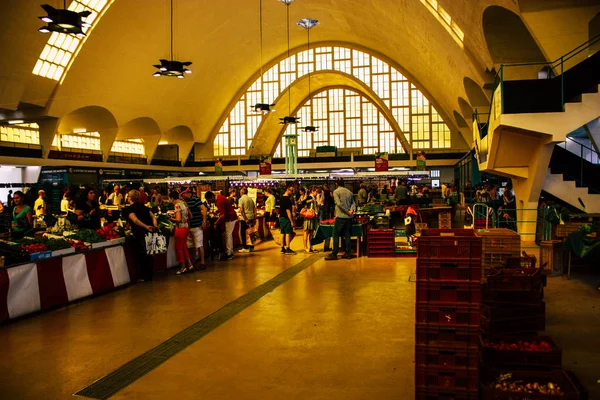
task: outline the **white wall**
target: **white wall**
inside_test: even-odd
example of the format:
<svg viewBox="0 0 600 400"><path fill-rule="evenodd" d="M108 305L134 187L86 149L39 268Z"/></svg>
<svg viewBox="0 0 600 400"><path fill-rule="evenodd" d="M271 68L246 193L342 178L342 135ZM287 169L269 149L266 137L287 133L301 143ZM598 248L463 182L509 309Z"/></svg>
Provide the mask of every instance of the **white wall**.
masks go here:
<svg viewBox="0 0 600 400"><path fill-rule="evenodd" d="M23 183L23 179L22 175L23 173L22 168L12 167L0 166L0 183ZM23 189L21 188L11 188L13 189L5 188L0 188L0 200L3 204L6 203L7 196L9 190L15 191Z"/></svg>

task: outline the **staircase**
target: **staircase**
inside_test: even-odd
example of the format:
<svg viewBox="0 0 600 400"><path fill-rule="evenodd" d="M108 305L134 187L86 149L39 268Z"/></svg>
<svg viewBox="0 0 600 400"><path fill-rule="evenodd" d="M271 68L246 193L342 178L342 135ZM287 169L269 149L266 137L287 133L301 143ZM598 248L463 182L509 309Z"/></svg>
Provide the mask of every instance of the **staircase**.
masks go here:
<svg viewBox="0 0 600 400"><path fill-rule="evenodd" d="M587 213L600 213L600 194L592 194L588 188L584 187L578 187L575 181L571 180L564 180L564 174L554 174L549 171L545 179L543 190L555 197L560 199L570 205Z"/></svg>

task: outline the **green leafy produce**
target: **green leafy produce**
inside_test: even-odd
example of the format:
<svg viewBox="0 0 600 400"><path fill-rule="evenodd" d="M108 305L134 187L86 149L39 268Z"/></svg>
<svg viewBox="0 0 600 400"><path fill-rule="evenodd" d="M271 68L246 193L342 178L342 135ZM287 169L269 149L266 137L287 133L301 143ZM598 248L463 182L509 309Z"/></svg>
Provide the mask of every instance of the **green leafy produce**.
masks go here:
<svg viewBox="0 0 600 400"><path fill-rule="evenodd" d="M71 247L66 239L59 238L61 239L53 238L38 238L34 239L22 239L17 242L27 245L34 244L46 246L47 250L54 251L58 250L67 249Z"/></svg>
<svg viewBox="0 0 600 400"><path fill-rule="evenodd" d="M163 214L164 215L159 215L157 218L157 225L162 234L168 236L172 235L175 228L175 225L173 221L169 220L168 216Z"/></svg>
<svg viewBox="0 0 600 400"><path fill-rule="evenodd" d="M69 239L76 240L80 240L87 243L97 243L105 241L102 237L93 230L89 229L85 229L81 230L77 233L73 235L69 236Z"/></svg>

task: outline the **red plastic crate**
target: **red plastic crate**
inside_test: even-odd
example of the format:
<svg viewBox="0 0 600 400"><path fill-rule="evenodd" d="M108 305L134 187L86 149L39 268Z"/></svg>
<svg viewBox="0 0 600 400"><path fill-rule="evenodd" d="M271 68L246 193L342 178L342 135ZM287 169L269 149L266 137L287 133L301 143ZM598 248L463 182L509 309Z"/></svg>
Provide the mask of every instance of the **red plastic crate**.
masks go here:
<svg viewBox="0 0 600 400"><path fill-rule="evenodd" d="M454 259L458 258L465 259L481 259L482 253L482 247L481 238L476 236L474 230L470 229L424 229L421 233L418 243L418 258L433 258Z"/></svg>
<svg viewBox="0 0 600 400"><path fill-rule="evenodd" d="M545 302L542 302L538 305L507 304L501 305L494 305L483 303L481 303L481 316L489 320L496 321L529 318L537 318L545 316Z"/></svg>
<svg viewBox="0 0 600 400"><path fill-rule="evenodd" d="M567 371L562 370L548 371L538 371L516 370L511 371L503 370L490 370L482 380L482 400L543 400L547 399L578 400L587 399L587 395L582 392L586 389L580 388L580 383ZM502 373L508 372L512 373L512 381L522 381L525 383L533 383L546 384L551 381L559 386L564 394L563 396L544 394L532 394L521 392L515 392L505 391L495 388L495 379Z"/></svg>
<svg viewBox="0 0 600 400"><path fill-rule="evenodd" d="M545 316L542 317L534 318L526 318L507 320L500 320L496 321L487 319L483 317L480 318L481 330L484 335L499 335L523 333L534 333L546 330L545 329Z"/></svg>
<svg viewBox="0 0 600 400"><path fill-rule="evenodd" d="M479 348L470 348L462 346L447 346L441 347L430 345L416 345L415 352L415 361L417 366L430 366L445 367L468 368L474 369L479 367Z"/></svg>
<svg viewBox="0 0 600 400"><path fill-rule="evenodd" d="M421 367L417 366L415 369L416 375L415 385L417 389L425 388L430 389L442 389L451 390L459 392L478 390L479 384L479 371L476 369L471 369L444 367Z"/></svg>
<svg viewBox="0 0 600 400"><path fill-rule="evenodd" d="M491 268L487 275L487 288L493 290L520 291L534 290L539 284L543 282L544 274L543 276L540 269L524 268Z"/></svg>
<svg viewBox="0 0 600 400"><path fill-rule="evenodd" d="M418 400L479 400L478 390L464 391L458 391L440 389L422 388L417 388L415 399Z"/></svg>
<svg viewBox="0 0 600 400"><path fill-rule="evenodd" d="M422 281L481 281L481 260L450 259L441 261L428 259L417 259L417 280Z"/></svg>
<svg viewBox="0 0 600 400"><path fill-rule="evenodd" d="M416 302L431 302L454 303L480 303L481 299L481 282L465 282L457 281L435 282L426 281L417 283L417 287Z"/></svg>
<svg viewBox="0 0 600 400"><path fill-rule="evenodd" d="M480 318L479 304L474 305L464 304L459 305L451 304L417 303L416 312L416 323L424 323L446 325L479 326L479 316Z"/></svg>
<svg viewBox="0 0 600 400"><path fill-rule="evenodd" d="M458 326L429 324L417 323L415 326L415 339L417 345L450 346L461 346L465 347L478 348L479 342L480 331L478 326L470 326L466 325Z"/></svg>
<svg viewBox="0 0 600 400"><path fill-rule="evenodd" d="M491 290L485 285L482 286L482 302L485 302L493 304L512 304L535 305L539 305L543 299L544 295L543 284L539 283L533 290L517 291L513 291Z"/></svg>
<svg viewBox="0 0 600 400"><path fill-rule="evenodd" d="M497 336L490 340L493 344L503 342L507 344L517 343L517 341L528 342L538 342L545 341L551 345L551 351L547 352L540 352L521 350L502 350L492 347L491 344L484 340L481 343L481 352L484 366L497 368L510 366L517 367L530 367L552 369L560 369L562 366L562 350L549 336Z"/></svg>

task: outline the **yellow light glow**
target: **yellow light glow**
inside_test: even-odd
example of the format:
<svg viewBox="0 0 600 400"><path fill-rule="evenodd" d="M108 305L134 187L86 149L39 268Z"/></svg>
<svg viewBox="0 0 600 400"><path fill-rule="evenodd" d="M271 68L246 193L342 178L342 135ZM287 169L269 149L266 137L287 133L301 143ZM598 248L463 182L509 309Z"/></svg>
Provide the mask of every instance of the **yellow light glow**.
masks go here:
<svg viewBox="0 0 600 400"><path fill-rule="evenodd" d="M61 83L84 42L87 36L80 39L72 35L53 32L48 40L47 44L44 48L32 72L33 74L58 81ZM114 0L74 0L69 4L68 9L73 11L80 12L86 10L92 11L91 15L84 20L92 26L83 28L83 30L88 37L92 30L106 10L110 7ZM52 65L45 65L50 62Z"/></svg>
<svg viewBox="0 0 600 400"><path fill-rule="evenodd" d="M441 119L437 122L435 115L439 116L427 98L398 71L386 62L362 51L346 48L325 46L299 52L290 56L294 61L281 60L268 70L253 83L230 112L220 128L214 142L214 156L245 155L258 131L263 116L252 111L252 105L259 103L272 103L298 77L326 68L351 74L371 88L389 110L410 143L417 140L422 148L446 148L450 140L450 131ZM377 135L376 126L382 124L380 129L387 130L386 122L379 119L379 110L369 102L361 103L359 95L354 98L338 90L327 96L313 98L313 114L308 119L301 117L302 125L307 124L314 119L321 123L317 142L329 142L329 135L346 134L345 144L355 148L365 147L354 139L348 139L348 135L358 135L364 128L372 134L371 144ZM348 128L348 118L357 118L361 124ZM370 146L367 151L389 151ZM342 139L337 136L330 139L337 143L342 143ZM288 126L288 132L295 132L295 126ZM386 139L385 146L393 146L392 141ZM442 130L437 124L445 126ZM422 115L414 119L413 115ZM443 132L438 135L431 132ZM303 150L308 153L310 147ZM398 152L402 148L395 147Z"/></svg>
<svg viewBox="0 0 600 400"><path fill-rule="evenodd" d="M455 40L461 48L464 48L464 33L451 17L447 10L440 5L437 0L421 0L421 2L433 15L440 23L450 34Z"/></svg>

